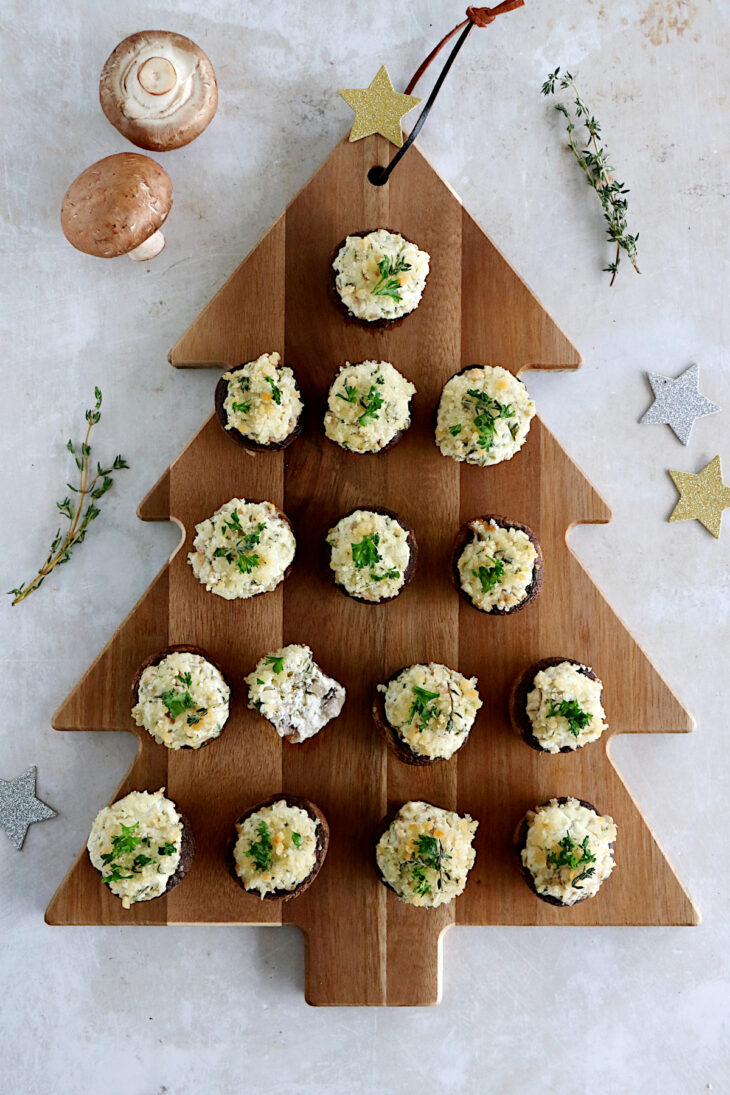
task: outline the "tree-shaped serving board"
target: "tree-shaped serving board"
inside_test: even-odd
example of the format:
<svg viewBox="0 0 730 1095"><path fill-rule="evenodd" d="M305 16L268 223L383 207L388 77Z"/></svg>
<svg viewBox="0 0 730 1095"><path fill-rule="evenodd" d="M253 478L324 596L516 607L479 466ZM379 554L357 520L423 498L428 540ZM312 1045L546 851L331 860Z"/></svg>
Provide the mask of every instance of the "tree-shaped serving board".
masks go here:
<svg viewBox="0 0 730 1095"><path fill-rule="evenodd" d="M602 679L611 732L691 730L692 721L567 547L567 529L579 522L608 522L611 511L536 416L526 445L512 461L482 470L443 458L433 442L433 412L445 379L468 363L502 364L513 371L578 368L581 356L415 147L383 188L369 184L366 171L375 163L387 163L393 147L377 135L357 143L342 142L170 352L172 365L230 367L274 350L296 371L309 412L305 432L285 454L248 455L230 440L212 415L142 503L138 515L145 520L175 519L185 533L180 547L54 717L57 730L126 730L138 734L139 752L117 795L163 787L191 821L198 849L190 874L169 896L125 909L104 887L83 850L46 911L51 924L297 924L307 939L306 997L313 1004L429 1004L440 998L440 938L450 925L696 924L699 916L610 761L610 736L570 755L545 756L532 751L510 727L506 703L513 680L530 662L559 654L591 665ZM514 829L526 810L558 794L587 799L618 822L617 869L596 898L563 910L536 899L521 877L512 845ZM463 895L438 911L407 907L378 882L373 859L374 833L387 811L409 799L424 799L479 819L476 862ZM403 665L432 659L478 677L483 706L467 743L452 760L423 768L407 766L389 754L370 718L372 688ZM246 895L227 874L226 848L235 819L254 802L279 791L304 795L319 803L331 825L331 847L323 869L308 892L284 906ZM291 517L299 544L294 570L275 593L230 603L204 591L186 561L197 524L233 496L272 500ZM220 739L202 751L169 752L131 722L131 683L141 662L172 642L199 644L221 665L233 689L230 720ZM431 254L431 272L422 305L400 325L372 331L345 319L327 294L332 251L345 236L383 226L401 232ZM459 524L487 511L513 517L536 530L545 558L545 584L539 599L518 614L494 619L466 605L450 584L449 551ZM421 551L415 579L394 602L363 606L339 593L329 578L324 536L340 515L359 505L395 509L416 531ZM388 359L417 385L413 424L397 447L381 455L350 455L325 439L321 425L327 389L340 363ZM249 709L242 678L263 654L290 642L308 643L325 670L346 685L348 698L341 716L303 746L282 743L270 725Z"/></svg>

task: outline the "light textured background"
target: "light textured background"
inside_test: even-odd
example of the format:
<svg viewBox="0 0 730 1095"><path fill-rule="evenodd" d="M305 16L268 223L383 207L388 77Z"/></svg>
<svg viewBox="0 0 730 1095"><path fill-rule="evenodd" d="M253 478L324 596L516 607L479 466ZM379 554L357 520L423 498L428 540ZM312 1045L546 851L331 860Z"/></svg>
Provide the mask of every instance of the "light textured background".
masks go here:
<svg viewBox="0 0 730 1095"><path fill-rule="evenodd" d="M705 916L697 929L456 929L446 937L444 1003L432 1010L315 1010L303 1003L303 943L296 929L49 929L42 921L46 904L130 762L134 739L124 734L55 734L50 715L151 581L178 539L174 526L140 524L135 506L210 411L212 374L173 372L166 351L346 131L351 116L335 89L366 85L383 61L400 88L434 43L461 15L460 3L369 0L177 3L5 0L0 5L3 141L0 459L5 520L0 589L31 576L55 528L54 504L70 471L64 441L78 431L95 382L104 389L104 415L96 436L100 454L125 453L133 469L120 475L91 536L71 564L22 607L1 609L3 717L0 721L0 776L8 778L37 761L40 795L60 811L57 819L32 828L21 855L0 835L2 1090L10 1095L278 1092L282 1095L437 1092L682 1093L730 1090L728 1054L727 677L730 625L730 517L719 544L696 523L667 524L676 493L665 469L697 470L720 451L730 480L728 325L728 6L724 0L529 0L526 8L472 34L420 139L425 152L586 356L581 373L527 376L541 415L614 508L611 525L578 528L570 539L581 559L699 722L695 735L622 737L613 746L614 759ZM208 51L219 77L221 106L210 129L190 147L160 156L176 187L165 252L150 265L91 259L72 250L59 231L58 210L66 186L88 163L129 146L107 123L97 104L97 72L118 39L151 25L187 32ZM620 175L630 187L630 224L640 232L640 278L627 266L609 290L600 209L562 145L559 120L538 93L543 76L558 63L571 68L602 123ZM701 363L703 392L726 410L697 424L688 450L665 427L636 425L650 398L645 369L675 375L694 359Z"/></svg>

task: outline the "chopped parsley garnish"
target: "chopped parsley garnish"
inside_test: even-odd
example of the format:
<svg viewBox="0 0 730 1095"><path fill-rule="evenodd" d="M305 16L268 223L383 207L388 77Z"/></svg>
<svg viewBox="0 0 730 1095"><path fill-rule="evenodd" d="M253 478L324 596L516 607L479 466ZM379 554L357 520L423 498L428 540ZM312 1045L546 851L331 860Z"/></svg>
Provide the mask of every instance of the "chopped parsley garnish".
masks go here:
<svg viewBox="0 0 730 1095"><path fill-rule="evenodd" d="M371 571L370 576L371 580L378 582L385 580L397 580L400 576L400 572L395 568L391 568L382 574L378 575Z"/></svg>
<svg viewBox="0 0 730 1095"><path fill-rule="evenodd" d="M459 423L449 426L449 431L452 436L457 436L461 433L462 429L462 424Z"/></svg>
<svg viewBox="0 0 730 1095"><path fill-rule="evenodd" d="M133 873L127 874L122 874L122 869L118 864L113 864L111 873L102 877L102 883L109 885L121 881L133 878Z"/></svg>
<svg viewBox="0 0 730 1095"><path fill-rule="evenodd" d="M142 842L140 838L134 835L135 831L139 828L139 822L131 826L120 825L122 832L112 839L112 851L101 856L105 863L109 863L119 855L130 854L135 851L139 844Z"/></svg>
<svg viewBox="0 0 730 1095"><path fill-rule="evenodd" d="M559 851L551 851L547 856L547 864L558 870L564 867L574 870L579 867L583 868L579 874L572 880L571 884L574 888L583 889L578 883L595 874L595 868L584 865L596 862L596 857L589 847L589 838L587 834L579 846L567 832L565 836L558 843Z"/></svg>
<svg viewBox="0 0 730 1095"><path fill-rule="evenodd" d="M378 533L367 534L360 543L352 543L351 548L353 561L357 570L367 566L373 567L379 562L381 557L378 548L380 538Z"/></svg>
<svg viewBox="0 0 730 1095"><path fill-rule="evenodd" d="M167 841L164 845L158 847L158 854L162 856L168 856L174 854L176 850L176 844Z"/></svg>
<svg viewBox="0 0 730 1095"><path fill-rule="evenodd" d="M551 699L547 717L554 717L559 716L565 718L568 722L568 731L577 738L582 730L586 728L592 719L592 714L584 711L575 700L562 700L558 705Z"/></svg>
<svg viewBox="0 0 730 1095"><path fill-rule="evenodd" d="M183 692L178 692L171 690L162 694L159 698L166 708L170 719L174 720L186 711L195 707L195 702L187 688Z"/></svg>
<svg viewBox="0 0 730 1095"><path fill-rule="evenodd" d="M261 533L266 527L266 522L259 522L256 527L244 535L243 543L238 547L244 551L251 550L249 549L260 542L260 537Z"/></svg>
<svg viewBox="0 0 730 1095"><path fill-rule="evenodd" d="M247 554L239 551L236 561L236 568L242 573L251 574L254 568L260 566L260 558L257 553Z"/></svg>
<svg viewBox="0 0 730 1095"><path fill-rule="evenodd" d="M344 390L346 394L337 393L337 397L349 403L353 404L357 403L358 396L357 387L350 387L345 382Z"/></svg>
<svg viewBox="0 0 730 1095"><path fill-rule="evenodd" d="M228 519L223 521L222 527L224 531L238 532L243 533L243 527L241 526L239 514L237 509L234 509Z"/></svg>
<svg viewBox="0 0 730 1095"><path fill-rule="evenodd" d="M224 532L233 532L241 534L234 549L221 546L215 549L213 553L213 558L224 558L230 563L234 563L239 572L249 574L256 567L260 565L260 559L257 553L251 553L251 549L260 542L261 533L266 527L266 522L260 522L253 528L245 534L236 508L228 521L224 521L222 527Z"/></svg>
<svg viewBox="0 0 730 1095"><path fill-rule="evenodd" d="M245 855L253 859L255 868L260 871L264 871L271 866L272 858L272 844L268 827L265 821L261 820L257 828L259 839L251 844Z"/></svg>
<svg viewBox="0 0 730 1095"><path fill-rule="evenodd" d="M108 885L130 879L140 872L144 867L155 862L153 858L143 853L136 854L130 866L126 868L132 873L123 873L125 869L120 863L116 862L117 858L124 855L132 856L140 844L144 844L149 847L149 837L142 838L135 835L139 827L138 821L134 825L128 826L121 824L121 833L112 838L112 850L101 856L103 862L109 869L109 873L102 876L102 881Z"/></svg>
<svg viewBox="0 0 730 1095"><path fill-rule="evenodd" d="M244 401L238 402L234 401L232 404L232 409L235 413L248 414L250 407L250 402Z"/></svg>
<svg viewBox="0 0 730 1095"><path fill-rule="evenodd" d="M503 561L497 558L488 557L487 557L492 566L479 566L478 570L472 570L473 576L479 579L481 586L482 593L487 594L503 579L505 570Z"/></svg>
<svg viewBox="0 0 730 1095"><path fill-rule="evenodd" d="M283 669L284 660L283 656L267 655L265 660L267 664L271 664L273 668L274 673L278 675Z"/></svg>
<svg viewBox="0 0 730 1095"><path fill-rule="evenodd" d="M144 854L138 854L133 861L132 870L134 873L138 873L146 866L155 862L153 858Z"/></svg>
<svg viewBox="0 0 730 1095"><path fill-rule="evenodd" d="M503 405L484 392L476 388L467 390L467 395L475 401L475 405L466 404L467 409L475 410L474 423L478 434L477 441L478 447L488 451L494 442L497 421L501 418L512 418L515 414L510 404Z"/></svg>
<svg viewBox="0 0 730 1095"><path fill-rule="evenodd" d="M413 864L413 880L415 884L414 889L416 893L423 896L431 891L431 886L426 875L426 869L430 868L438 872L437 889L441 890L444 876L449 877L443 866L443 861L452 857L444 851L441 840L427 834L421 833L414 841L416 855L408 862Z"/></svg>
<svg viewBox="0 0 730 1095"><path fill-rule="evenodd" d="M439 698L439 693L431 692L419 686L414 686L413 690L414 698L410 708L409 714L408 725L412 723L415 716L418 715L419 719L419 732L426 729L429 721L438 716L438 710L436 706L430 705L432 701Z"/></svg>
<svg viewBox="0 0 730 1095"><path fill-rule="evenodd" d="M294 844L297 848L301 847L302 839L301 835L299 833L292 831L292 840Z"/></svg>
<svg viewBox="0 0 730 1095"><path fill-rule="evenodd" d="M364 410L357 420L359 425L364 426L368 421L378 419L379 417L379 411L382 406L384 401L382 396L378 391L375 385L371 385L367 395L360 400Z"/></svg>
<svg viewBox="0 0 730 1095"><path fill-rule="evenodd" d="M389 296L397 301L401 301L400 288L400 283L397 275L411 269L411 265L404 260L402 256L397 259L384 258L379 261L378 266L380 273L380 277L371 291L371 295Z"/></svg>
<svg viewBox="0 0 730 1095"><path fill-rule="evenodd" d="M187 720L188 726L194 726L199 724L203 717L205 717L208 713L208 708L204 707L199 707L194 714L188 715Z"/></svg>
<svg viewBox="0 0 730 1095"><path fill-rule="evenodd" d="M262 686L264 685L264 681L262 679L258 678L257 679L257 684Z"/></svg>
<svg viewBox="0 0 730 1095"><path fill-rule="evenodd" d="M281 404L281 391L278 386L277 386L273 377L266 376L265 379L267 383L271 386L273 399L276 404L279 405Z"/></svg>

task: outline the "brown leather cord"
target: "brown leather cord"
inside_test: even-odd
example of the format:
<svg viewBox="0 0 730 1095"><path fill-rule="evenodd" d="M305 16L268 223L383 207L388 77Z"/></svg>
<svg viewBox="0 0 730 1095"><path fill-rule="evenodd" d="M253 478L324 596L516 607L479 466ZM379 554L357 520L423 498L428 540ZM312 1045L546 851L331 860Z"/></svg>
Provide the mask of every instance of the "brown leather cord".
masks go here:
<svg viewBox="0 0 730 1095"><path fill-rule="evenodd" d="M368 172L368 180L374 185L380 186L386 184L392 172L413 143L424 123L453 62L473 27L485 27L494 21L497 15L511 11L524 5L525 0L505 0L494 8L483 7L479 8L469 7L466 12L467 18L446 35L419 67L406 88L406 95L410 93L420 77L445 44L458 32L462 32L436 81L431 93L407 139L387 166L375 165Z"/></svg>
<svg viewBox="0 0 730 1095"><path fill-rule="evenodd" d="M418 68L405 89L405 94L411 94L421 77L446 43L469 23L479 27L485 27L491 24L498 15L512 11L524 5L525 0L503 0L503 2L493 8L469 6L466 10L466 19L456 26L442 39Z"/></svg>

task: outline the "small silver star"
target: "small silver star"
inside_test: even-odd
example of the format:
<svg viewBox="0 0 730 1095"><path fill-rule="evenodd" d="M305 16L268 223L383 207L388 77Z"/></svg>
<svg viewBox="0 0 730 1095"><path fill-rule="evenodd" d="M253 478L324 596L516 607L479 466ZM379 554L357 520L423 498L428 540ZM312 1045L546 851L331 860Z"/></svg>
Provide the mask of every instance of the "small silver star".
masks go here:
<svg viewBox="0 0 730 1095"><path fill-rule="evenodd" d="M699 393L699 366L692 363L678 378L669 378L660 374L648 373L648 377L655 396L655 401L642 417L639 423L653 423L668 424L682 443L688 445L694 421L698 418L719 412L721 408Z"/></svg>
<svg viewBox="0 0 730 1095"><path fill-rule="evenodd" d="M30 824L56 816L56 812L45 804L35 796L36 778L37 770L36 766L31 766L22 774L9 781L0 779L0 828L4 829L15 849L21 849Z"/></svg>

